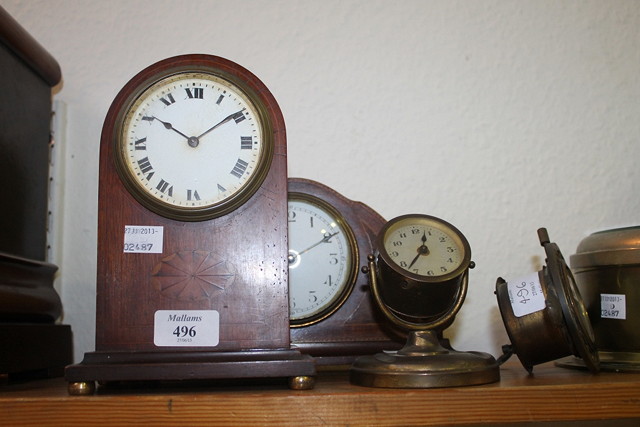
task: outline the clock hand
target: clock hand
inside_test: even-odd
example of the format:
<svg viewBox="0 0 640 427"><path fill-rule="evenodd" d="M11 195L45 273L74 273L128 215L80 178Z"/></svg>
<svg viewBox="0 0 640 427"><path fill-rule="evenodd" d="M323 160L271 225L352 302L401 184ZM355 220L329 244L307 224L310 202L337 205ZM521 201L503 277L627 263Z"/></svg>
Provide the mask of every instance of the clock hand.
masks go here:
<svg viewBox="0 0 640 427"><path fill-rule="evenodd" d="M197 135L197 139L199 139L203 137L203 136L217 128L223 124L231 120L236 118L237 116L242 114L242 112L247 108L243 108L243 109L229 115L219 122L198 136Z"/></svg>
<svg viewBox="0 0 640 427"><path fill-rule="evenodd" d="M304 250L299 252L298 255L302 255L302 254L307 252L312 249L321 244L329 241L331 238L339 233L339 231L334 232L336 233L330 234L326 234L323 239L312 245Z"/></svg>
<svg viewBox="0 0 640 427"><path fill-rule="evenodd" d="M420 256L427 255L430 253L428 248L425 244L427 240L425 231L424 233L423 231L423 235L421 239L422 240L422 244L418 247L417 252L418 252L410 264L408 268L411 268L420 257Z"/></svg>
<svg viewBox="0 0 640 427"><path fill-rule="evenodd" d="M418 254L417 254L409 265L408 268L410 269L412 267L422 254L419 251Z"/></svg>
<svg viewBox="0 0 640 427"><path fill-rule="evenodd" d="M163 124L166 129L171 130L172 130L180 135L186 139L189 140L189 137L172 126L172 124L168 122L163 121L154 116L151 116L151 118L156 120Z"/></svg>

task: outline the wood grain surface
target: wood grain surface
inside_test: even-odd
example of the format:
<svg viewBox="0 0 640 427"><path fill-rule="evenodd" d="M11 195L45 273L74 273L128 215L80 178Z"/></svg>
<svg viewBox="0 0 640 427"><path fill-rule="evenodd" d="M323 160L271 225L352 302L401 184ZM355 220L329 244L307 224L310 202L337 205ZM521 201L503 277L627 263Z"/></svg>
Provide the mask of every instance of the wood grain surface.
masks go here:
<svg viewBox="0 0 640 427"><path fill-rule="evenodd" d="M207 384L119 389L100 389L95 396L71 397L67 395L65 382L59 379L0 386L0 425L154 425L279 425L425 425L512 424L538 422L553 422L557 425L565 425L570 420L581 421L579 425L602 425L604 419L611 420L612 425L634 425L633 417L640 419L640 374L604 373L593 375L585 371L563 369L550 364L536 366L531 377L516 361L510 361L501 368L501 381L494 384L457 388L410 390L364 388L349 384L347 372L323 372L319 374L315 389L306 391L291 391L282 383L223 386L216 384Z"/></svg>

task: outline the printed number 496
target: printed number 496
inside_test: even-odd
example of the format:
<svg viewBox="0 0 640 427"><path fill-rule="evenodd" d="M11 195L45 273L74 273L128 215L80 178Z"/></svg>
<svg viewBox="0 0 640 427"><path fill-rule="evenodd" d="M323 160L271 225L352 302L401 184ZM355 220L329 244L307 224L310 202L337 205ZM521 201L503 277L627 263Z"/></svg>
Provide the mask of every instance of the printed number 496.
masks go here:
<svg viewBox="0 0 640 427"><path fill-rule="evenodd" d="M195 337L196 333L195 326L187 327L189 326L180 326L176 327L172 334L179 338L186 337Z"/></svg>

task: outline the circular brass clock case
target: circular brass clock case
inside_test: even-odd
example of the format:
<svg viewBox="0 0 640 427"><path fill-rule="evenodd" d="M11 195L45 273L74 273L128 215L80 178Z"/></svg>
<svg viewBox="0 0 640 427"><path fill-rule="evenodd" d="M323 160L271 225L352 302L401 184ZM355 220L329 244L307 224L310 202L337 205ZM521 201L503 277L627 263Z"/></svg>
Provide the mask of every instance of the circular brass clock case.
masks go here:
<svg viewBox="0 0 640 427"><path fill-rule="evenodd" d="M273 134L268 112L259 95L235 74L225 71L225 62L214 56L200 55L197 61L176 58L158 63L135 76L121 92L129 95L122 102L114 123L113 140L116 169L124 185L134 198L149 210L168 218L184 221L201 221L225 215L246 203L262 184L269 171L274 152ZM168 138L176 138L188 153L193 160L195 151L209 151L198 160L198 167L166 154L164 170L189 183L194 189L176 188L175 192L181 194L182 199L168 194L170 180L164 181L162 173L149 169L153 158L140 153L155 144L156 150L167 150L178 144ZM177 118L197 123L193 126L171 123L162 117L144 114L155 104L178 111L185 105L210 105L200 111L188 110ZM233 140L223 141L226 145L213 149L215 133L224 126L229 127L244 120L246 116L254 129L255 135L235 136ZM251 158L229 157L233 163L220 169L214 163L229 150L231 143L241 153L259 149L258 154ZM233 97L238 104L236 115L211 112L214 103L223 104ZM212 178L231 175L237 176L239 184L232 189ZM167 134L162 138L148 139L142 128L152 126ZM201 201L195 186L214 195ZM201 96L208 90L212 91L217 90L215 97ZM191 86L198 84L205 86L200 92ZM181 94L170 94L171 87Z"/></svg>
<svg viewBox="0 0 640 427"><path fill-rule="evenodd" d="M636 226L600 231L589 235L580 242L574 254L570 256L570 264L579 290L582 297L593 328L602 370L640 372L640 313L636 308L640 301L640 227ZM561 362L578 365L585 365L580 359L570 358Z"/></svg>
<svg viewBox="0 0 640 427"><path fill-rule="evenodd" d="M546 229L540 228L538 234L540 243L545 249L547 265L537 273L537 283L535 274L528 280L514 280L510 284L501 278L496 279L496 295L501 315L515 354L527 371L532 372L533 366L572 354L580 357L592 372L599 371L599 358L595 347L594 336L585 307L576 286L575 280L556 243L551 243Z"/></svg>
<svg viewBox="0 0 640 427"><path fill-rule="evenodd" d="M452 225L440 219L426 215L405 215L388 222L378 235L377 244L378 252L377 264L380 280L373 297L379 298L378 304L384 313L388 310L388 317L398 326L408 329L424 329L426 325L432 328L449 326L462 305L466 294L468 279L468 270L471 265L471 252L469 244L464 235ZM413 245L406 254L401 254L398 249L407 242L402 239L411 237L405 233L415 233ZM436 262L427 264L422 269L417 268L422 260L428 260L435 257L441 257ZM447 246L443 253L437 253L436 248L441 245ZM427 237L429 232L435 235Z"/></svg>
<svg viewBox="0 0 640 427"><path fill-rule="evenodd" d="M365 271L369 274L371 292L378 307L388 320L398 327L410 332L405 346L397 352L386 351L375 355L357 358L351 369L351 380L354 384L373 387L398 388L425 388L463 386L489 383L499 381L499 370L496 360L487 353L455 351L442 336L442 331L451 324L462 305L468 288L468 270L472 267L470 246L462 233L452 225L438 218L426 215L413 214L395 218L387 223L378 236L377 242L378 256L370 255Z"/></svg>

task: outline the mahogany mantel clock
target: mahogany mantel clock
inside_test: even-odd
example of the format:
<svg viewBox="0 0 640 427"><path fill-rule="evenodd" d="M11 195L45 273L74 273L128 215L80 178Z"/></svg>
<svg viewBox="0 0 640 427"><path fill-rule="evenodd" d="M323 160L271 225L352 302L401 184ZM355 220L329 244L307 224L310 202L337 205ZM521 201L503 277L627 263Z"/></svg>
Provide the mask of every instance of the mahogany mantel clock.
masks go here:
<svg viewBox="0 0 640 427"><path fill-rule="evenodd" d="M300 178L289 178L289 277L291 333L292 343L303 352L314 356L318 365L333 365L350 364L359 356L387 350L399 349L406 338L403 333L391 326L375 308L365 275L360 270L365 261L361 257L374 251L373 240L386 221L366 204L350 200L326 186L317 182Z"/></svg>
<svg viewBox="0 0 640 427"><path fill-rule="evenodd" d="M163 60L138 73L118 94L107 113L101 137L99 187L96 352L87 353L82 363L66 368L71 393L91 392L93 381L166 380L288 377L292 388L311 388L316 369L312 359L290 346L287 271L287 182L285 125L279 106L264 84L246 69L223 58L206 55L184 55Z"/></svg>

